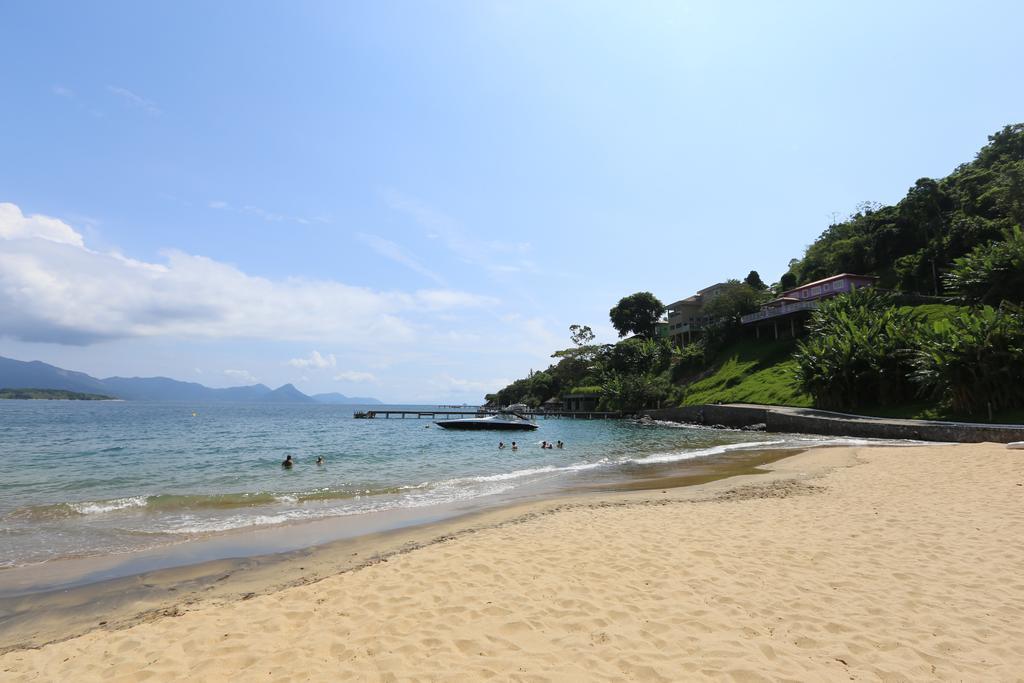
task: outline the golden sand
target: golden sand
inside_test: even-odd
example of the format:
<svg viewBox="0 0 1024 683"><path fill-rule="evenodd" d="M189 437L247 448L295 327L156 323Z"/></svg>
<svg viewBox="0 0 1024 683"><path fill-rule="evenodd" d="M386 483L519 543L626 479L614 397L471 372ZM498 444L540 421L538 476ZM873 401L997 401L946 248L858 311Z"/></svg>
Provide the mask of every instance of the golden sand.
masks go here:
<svg viewBox="0 0 1024 683"><path fill-rule="evenodd" d="M1024 680L1024 454L998 444L897 448L818 449L777 462L770 476L738 478L684 489L607 494L558 505L551 513L527 515L515 523L491 525L323 580L225 604L199 603L181 613L117 630L101 629L37 649L12 651L0 657L0 679L72 681L215 680L696 680Z"/></svg>

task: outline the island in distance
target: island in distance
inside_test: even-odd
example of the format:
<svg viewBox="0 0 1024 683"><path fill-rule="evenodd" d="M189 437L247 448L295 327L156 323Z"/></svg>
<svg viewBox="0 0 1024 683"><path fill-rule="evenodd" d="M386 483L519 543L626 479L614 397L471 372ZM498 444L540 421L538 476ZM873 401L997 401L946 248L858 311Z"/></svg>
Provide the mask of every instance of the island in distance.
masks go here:
<svg viewBox="0 0 1024 683"><path fill-rule="evenodd" d="M305 395L290 383L274 389L262 384L218 389L191 382L185 382L163 377L139 378L114 377L99 379L84 373L67 370L38 361L21 361L0 356L0 389L42 389L95 394L129 400L162 401L223 402L315 403L361 405L381 404L378 399L367 397L348 397L339 393L318 394L313 396Z"/></svg>
<svg viewBox="0 0 1024 683"><path fill-rule="evenodd" d="M104 395L53 389L19 388L0 388L0 399L17 400L84 400L88 401L101 400L118 400L113 397Z"/></svg>

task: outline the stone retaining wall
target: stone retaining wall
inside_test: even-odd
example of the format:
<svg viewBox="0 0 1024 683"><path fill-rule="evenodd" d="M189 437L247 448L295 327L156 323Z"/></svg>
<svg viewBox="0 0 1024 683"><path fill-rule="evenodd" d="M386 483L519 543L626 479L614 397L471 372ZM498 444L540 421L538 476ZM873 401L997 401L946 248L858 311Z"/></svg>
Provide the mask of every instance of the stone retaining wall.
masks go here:
<svg viewBox="0 0 1024 683"><path fill-rule="evenodd" d="M1000 442L1024 441L1024 425L997 425L917 420L903 420L867 417L807 409L759 405L731 404L688 406L642 411L652 419L739 428L763 423L769 432L801 433L866 438L903 439L950 442Z"/></svg>

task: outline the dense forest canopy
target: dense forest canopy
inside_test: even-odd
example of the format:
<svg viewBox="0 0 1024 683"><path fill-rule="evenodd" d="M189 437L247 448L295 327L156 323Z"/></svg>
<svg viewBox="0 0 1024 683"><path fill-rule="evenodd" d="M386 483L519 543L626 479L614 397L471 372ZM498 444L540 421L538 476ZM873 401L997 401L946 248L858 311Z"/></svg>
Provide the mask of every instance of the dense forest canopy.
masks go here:
<svg viewBox="0 0 1024 683"><path fill-rule="evenodd" d="M947 177L937 180L923 178L918 180L903 199L894 206L863 203L847 221L831 225L807 250L803 258L792 262L784 284L801 284L844 272L879 275L881 287L925 294L945 294L947 285L944 278L956 259L967 255L975 248L1006 237L1015 226L1024 224L1024 124L1013 124L992 135L973 161L960 166Z"/></svg>

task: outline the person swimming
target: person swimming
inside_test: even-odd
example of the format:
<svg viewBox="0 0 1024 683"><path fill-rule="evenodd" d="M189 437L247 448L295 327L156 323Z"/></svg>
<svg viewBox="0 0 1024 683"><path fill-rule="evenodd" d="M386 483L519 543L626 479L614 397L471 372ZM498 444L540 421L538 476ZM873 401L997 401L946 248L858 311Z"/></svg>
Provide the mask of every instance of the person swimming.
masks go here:
<svg viewBox="0 0 1024 683"><path fill-rule="evenodd" d="M500 441L498 447L499 450L505 449L505 445L503 441Z"/></svg>
<svg viewBox="0 0 1024 683"><path fill-rule="evenodd" d="M511 449L514 451L516 451L518 450L518 446L516 441L513 441L511 445Z"/></svg>
<svg viewBox="0 0 1024 683"><path fill-rule="evenodd" d="M321 455L317 457L316 464L321 467L324 463L324 459L322 455Z"/></svg>
<svg viewBox="0 0 1024 683"><path fill-rule="evenodd" d="M288 454L285 459L281 462L281 466L285 468L291 468L293 465L292 455Z"/></svg>
<svg viewBox="0 0 1024 683"><path fill-rule="evenodd" d="M564 447L564 443L560 440L558 440L556 444L556 447L560 449L561 449Z"/></svg>

